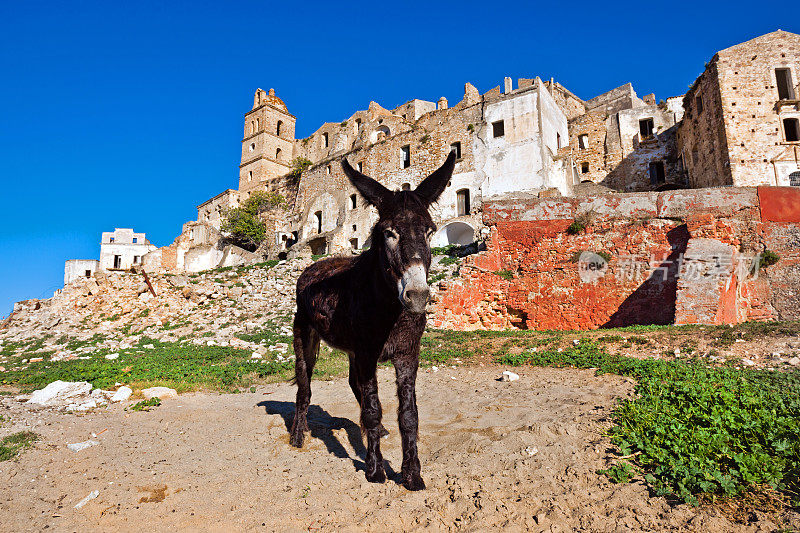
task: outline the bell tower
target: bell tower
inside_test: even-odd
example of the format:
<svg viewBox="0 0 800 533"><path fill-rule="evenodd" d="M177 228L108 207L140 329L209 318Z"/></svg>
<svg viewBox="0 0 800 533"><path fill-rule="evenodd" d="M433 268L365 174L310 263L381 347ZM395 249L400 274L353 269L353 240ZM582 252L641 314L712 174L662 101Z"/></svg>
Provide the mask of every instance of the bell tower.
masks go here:
<svg viewBox="0 0 800 533"><path fill-rule="evenodd" d="M266 191L270 181L291 171L291 162L293 155L296 117L289 113L283 101L275 95L274 88L267 92L260 88L255 91L253 107L245 116L239 182L239 190L244 199L252 192L257 190Z"/></svg>

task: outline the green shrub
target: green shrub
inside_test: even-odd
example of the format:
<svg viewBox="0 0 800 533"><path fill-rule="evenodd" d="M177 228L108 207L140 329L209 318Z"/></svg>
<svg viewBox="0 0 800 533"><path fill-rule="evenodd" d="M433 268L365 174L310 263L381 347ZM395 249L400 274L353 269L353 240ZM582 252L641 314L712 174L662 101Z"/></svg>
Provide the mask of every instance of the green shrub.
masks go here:
<svg viewBox="0 0 800 533"><path fill-rule="evenodd" d="M0 461L4 461L12 459L23 450L30 447L39 437L37 434L30 431L23 431L9 435L0 440Z"/></svg>
<svg viewBox="0 0 800 533"><path fill-rule="evenodd" d="M512 271L503 269L504 270L500 270L493 272L502 279L509 281L511 281L514 277L513 273Z"/></svg>
<svg viewBox="0 0 800 533"><path fill-rule="evenodd" d="M760 257L759 268L766 268L776 263L780 260L780 256L774 252L767 249L762 253Z"/></svg>
<svg viewBox="0 0 800 533"><path fill-rule="evenodd" d="M259 217L259 212L269 208L285 205L285 200L280 194L261 191L256 191L238 207L225 211L221 226L222 231L230 234L231 240L239 246L251 251L255 250L264 239L266 234L266 227Z"/></svg>
<svg viewBox="0 0 800 533"><path fill-rule="evenodd" d="M585 229L585 225L577 221L573 221L567 228L566 232L570 235L576 235L583 232Z"/></svg>

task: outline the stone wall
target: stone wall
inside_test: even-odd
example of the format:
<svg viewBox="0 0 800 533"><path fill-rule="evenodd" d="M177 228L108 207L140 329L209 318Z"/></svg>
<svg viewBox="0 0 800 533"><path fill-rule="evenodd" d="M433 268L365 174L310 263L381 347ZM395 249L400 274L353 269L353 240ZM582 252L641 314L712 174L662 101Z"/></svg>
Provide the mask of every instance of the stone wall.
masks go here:
<svg viewBox="0 0 800 533"><path fill-rule="evenodd" d="M459 279L446 282L438 294L430 325L456 329L585 329L643 324L730 323L752 320L800 318L800 306L796 303L800 288L800 190L792 188L732 188L603 195L578 198L540 198L534 196L496 199L484 204L484 223L491 229L486 251L465 259ZM764 269L754 269L751 258L767 249L780 255L779 263ZM566 229L577 219L586 223L586 230L572 236ZM608 263L584 252L609 256Z"/></svg>

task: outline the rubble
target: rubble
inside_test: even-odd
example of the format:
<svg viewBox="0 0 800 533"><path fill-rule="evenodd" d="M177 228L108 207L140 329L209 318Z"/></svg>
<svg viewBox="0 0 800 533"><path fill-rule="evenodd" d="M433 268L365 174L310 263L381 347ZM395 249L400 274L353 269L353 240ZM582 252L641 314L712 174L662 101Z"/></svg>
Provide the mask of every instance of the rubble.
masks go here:
<svg viewBox="0 0 800 533"><path fill-rule="evenodd" d="M144 389L141 391L147 401L155 397L160 399L175 398L179 397L176 391L177 390L166 387L150 387L152 388Z"/></svg>
<svg viewBox="0 0 800 533"><path fill-rule="evenodd" d="M51 405L68 400L75 397L89 394L93 386L87 382L66 382L58 380L51 383L43 389L35 391L27 402L28 404Z"/></svg>

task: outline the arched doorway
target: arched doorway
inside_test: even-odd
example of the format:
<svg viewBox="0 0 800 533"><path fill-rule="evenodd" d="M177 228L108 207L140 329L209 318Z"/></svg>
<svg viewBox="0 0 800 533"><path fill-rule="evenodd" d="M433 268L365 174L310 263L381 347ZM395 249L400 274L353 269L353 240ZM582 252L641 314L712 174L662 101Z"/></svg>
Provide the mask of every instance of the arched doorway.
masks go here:
<svg viewBox="0 0 800 533"><path fill-rule="evenodd" d="M431 246L436 247L441 247L453 244L458 245L463 245L472 243L475 239L475 230L468 224L460 221L456 221L448 224L438 230L432 239Z"/></svg>

